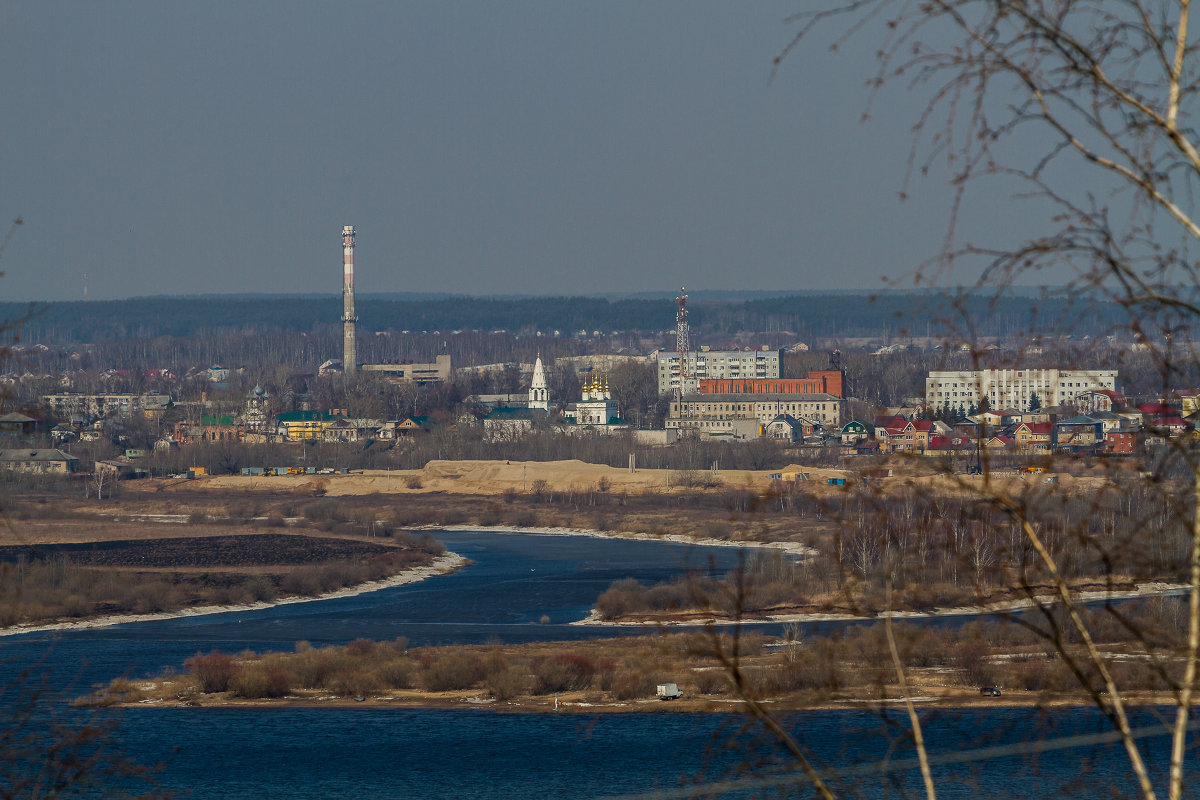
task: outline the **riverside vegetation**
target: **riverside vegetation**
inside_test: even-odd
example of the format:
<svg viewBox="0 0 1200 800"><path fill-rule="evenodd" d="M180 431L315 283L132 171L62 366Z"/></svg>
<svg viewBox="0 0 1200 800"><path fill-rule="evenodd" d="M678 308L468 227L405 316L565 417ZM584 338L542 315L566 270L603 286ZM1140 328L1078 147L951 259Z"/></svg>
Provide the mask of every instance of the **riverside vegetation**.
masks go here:
<svg viewBox="0 0 1200 800"><path fill-rule="evenodd" d="M1054 584L1023 537L1018 520L995 506L961 494L930 492L903 486L887 492L877 485L856 487L837 495L817 496L799 486L780 484L762 503L771 503L801 516L832 523L815 529L802 540L812 549L810 556L796 561L772 551L747 554L741 569L719 578L702 570L647 588L632 578L615 582L596 602L600 617L610 621L629 619L668 621L683 618L802 613L871 615L886 609L918 612L991 603L1018 602L1053 593ZM1027 510L1048 520L1043 537L1064 578L1075 591L1132 591L1147 584L1176 584L1186 579L1190 532L1176 524L1172 510L1162 504L1162 488L1137 485L1117 492L1112 484L1093 492L1065 493L1032 485L1022 499ZM711 535L729 534L736 523L712 521L705 528Z"/></svg>
<svg viewBox="0 0 1200 800"><path fill-rule="evenodd" d="M1011 515L948 484L937 490L912 484L941 466L897 461L897 479L858 481L836 489L813 482L775 482L762 490L726 485L707 471L676 471L674 491L617 491L604 480L589 486L557 486L535 479L524 493L511 488L494 495L451 495L422 490L418 475L404 477L405 493L313 498L309 489L244 492L205 488L186 482L133 481L105 502L78 499L68 484L44 482L10 501L10 527L21 543L109 540L104 559L94 549L0 548L0 558L19 567L0 590L13 619L27 622L121 612L167 611L187 606L273 599L281 595L311 595L395 573L440 553L436 540L410 531L459 525L566 528L687 536L751 543L788 542L809 548L806 558L788 561L777 554L747 556L744 593L713 575L690 575L666 586L644 587L627 580L611 587L596 603L604 619L693 619L698 615L832 613L868 616L887 608L914 611L1026 599L1045 593L1050 583ZM1027 508L1049 520L1045 536L1065 578L1077 589L1129 590L1150 582L1176 583L1184 577L1189 535L1160 500L1177 479L1165 473L1159 483L1122 487L1125 465L1104 469L1091 460L1059 460L1055 469L1091 482L1065 492L1056 484L1022 484ZM186 529L193 554L184 562L165 555L157 563L145 539L178 537ZM237 554L216 549L221 536L243 540ZM341 553L321 550L338 540ZM186 525L163 522L164 513Z"/></svg>
<svg viewBox="0 0 1200 800"><path fill-rule="evenodd" d="M409 648L405 639L383 642L358 639L344 646L314 648L301 641L291 653L198 653L185 662L182 674L170 670L147 680L118 679L76 702L93 705L133 704L206 705L253 702L318 703L359 699L373 703L435 706L494 701L498 707L553 708L553 697L592 710L644 709L659 682L677 682L685 696L682 702L661 705L664 710L728 710L741 699L728 671L712 657L717 650L733 655L746 692L784 708L828 707L865 701L882 702L899 696L883 623L873 623L827 636L800 639L793 628L781 641L750 633L708 631L577 642ZM991 619L971 622L956 629L894 623L893 632L910 687L932 703L1087 703L1087 686L1098 689L1096 674L1088 671L1080 642L1068 638L1066 652L1077 660L1063 659L1047 642L1045 632L1015 622ZM1159 660L1136 654L1124 644L1125 630L1103 614L1095 615L1097 638L1127 691L1139 702L1159 703L1180 669L1187 616L1185 602L1175 597L1131 601L1124 611L1127 620L1145 632ZM979 697L978 686L1002 686L1002 700ZM1087 684L1082 689L1074 668L1079 667Z"/></svg>
<svg viewBox="0 0 1200 800"><path fill-rule="evenodd" d="M286 520L277 510L264 517L191 515L181 535L180 525L139 519L132 521L90 511L63 509L36 502L16 501L9 510L10 529L20 535L53 526L55 536L67 540L84 528L93 540L72 544L22 544L0 547L0 562L5 565L5 580L0 583L0 624L7 625L78 619L105 615L171 612L190 607L245 604L289 597L311 597L386 577L427 564L446 550L433 536L398 530L386 520L348 517L331 501L307 505L300 517Z"/></svg>

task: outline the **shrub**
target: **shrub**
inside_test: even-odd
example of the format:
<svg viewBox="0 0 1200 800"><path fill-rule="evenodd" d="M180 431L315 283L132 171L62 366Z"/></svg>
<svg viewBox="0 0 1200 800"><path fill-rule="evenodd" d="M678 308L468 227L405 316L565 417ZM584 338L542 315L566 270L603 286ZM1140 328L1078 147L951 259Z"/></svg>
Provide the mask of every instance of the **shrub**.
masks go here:
<svg viewBox="0 0 1200 800"><path fill-rule="evenodd" d="M339 521L343 519L338 502L333 500L322 500L308 504L302 510L303 516L311 521Z"/></svg>
<svg viewBox="0 0 1200 800"><path fill-rule="evenodd" d="M215 650L205 655L198 653L185 661L184 665L198 681L202 692L207 693L214 693L227 691L232 680L238 671L238 667L233 656L222 651Z"/></svg>
<svg viewBox="0 0 1200 800"><path fill-rule="evenodd" d="M443 555L446 551L445 545L432 534L424 533L416 537L415 544L415 549L421 552L436 556Z"/></svg>
<svg viewBox="0 0 1200 800"><path fill-rule="evenodd" d="M568 654L559 654L540 660L533 665L534 679L533 694L546 694L567 691L585 689L591 685L596 668L591 660L583 656Z"/></svg>
<svg viewBox="0 0 1200 800"><path fill-rule="evenodd" d="M291 693L291 680L289 675L279 664L264 664L244 665L230 681L229 688L235 696L251 699L284 697Z"/></svg>
<svg viewBox="0 0 1200 800"><path fill-rule="evenodd" d="M359 638L352 641L346 645L346 651L348 655L361 658L369 656L375 651L376 643L368 639L363 638Z"/></svg>
<svg viewBox="0 0 1200 800"><path fill-rule="evenodd" d="M611 693L617 700L627 700L655 696L656 682L652 675L640 672L625 670L614 673L607 680L608 685L601 687Z"/></svg>
<svg viewBox="0 0 1200 800"><path fill-rule="evenodd" d="M657 584L645 592L643 602L644 606L656 610L673 610L690 607L692 605L689 588L685 583L679 582Z"/></svg>
<svg viewBox="0 0 1200 800"><path fill-rule="evenodd" d="M963 671L967 683L981 685L993 683L993 670L989 661L990 647L984 640L977 638L970 638L960 642L954 647L953 664Z"/></svg>
<svg viewBox="0 0 1200 800"><path fill-rule="evenodd" d="M467 513L463 510L459 509L448 509L440 512L435 512L433 516L433 523L443 525L455 525L464 523L468 521Z"/></svg>
<svg viewBox="0 0 1200 800"><path fill-rule="evenodd" d="M364 696L378 691L380 687L379 678L373 673L347 667L337 671L325 684L326 688L340 696Z"/></svg>
<svg viewBox="0 0 1200 800"><path fill-rule="evenodd" d="M404 478L404 483L407 489L415 490L423 488L422 480L420 475L409 475Z"/></svg>
<svg viewBox="0 0 1200 800"><path fill-rule="evenodd" d="M552 501L551 488L549 482L543 479L537 479L532 482L530 489L533 501L539 503Z"/></svg>
<svg viewBox="0 0 1200 800"><path fill-rule="evenodd" d="M175 601L173 589L170 584L162 580L157 580L137 585L133 593L133 608L139 613L150 613L168 610L174 607Z"/></svg>
<svg viewBox="0 0 1200 800"><path fill-rule="evenodd" d="M729 682L724 670L714 668L701 670L695 673L694 681L697 691L702 694L724 694L730 689Z"/></svg>
<svg viewBox="0 0 1200 800"><path fill-rule="evenodd" d="M429 691L447 691L472 688L482 679L484 671L480 660L461 653L449 653L430 662L421 672L421 684Z"/></svg>
<svg viewBox="0 0 1200 800"><path fill-rule="evenodd" d="M322 687L338 667L337 661L328 651L307 649L299 652L300 656L290 661L293 672L299 685L304 688L315 688Z"/></svg>
<svg viewBox="0 0 1200 800"><path fill-rule="evenodd" d="M1046 659L1038 658L1015 665L1013 678L1018 686L1028 691L1064 691L1079 688L1075 678L1060 659Z"/></svg>
<svg viewBox="0 0 1200 800"><path fill-rule="evenodd" d="M319 571L312 567L302 567L286 574L280 581L280 586L286 593L304 596L312 596L321 593L321 581Z"/></svg>
<svg viewBox="0 0 1200 800"><path fill-rule="evenodd" d="M507 701L524 694L528 692L529 678L524 669L514 665L508 665L504 669L492 672L485 678L484 685L492 697L500 701Z"/></svg>
<svg viewBox="0 0 1200 800"><path fill-rule="evenodd" d="M246 581L243 585L248 596L254 601L268 602L274 599L277 593L275 585L268 577L259 575L253 577Z"/></svg>
<svg viewBox="0 0 1200 800"><path fill-rule="evenodd" d="M91 602L77 594L70 594L62 602L62 615L69 617L78 617L83 616L89 613L93 610L93 606Z"/></svg>
<svg viewBox="0 0 1200 800"><path fill-rule="evenodd" d="M515 527L526 528L530 528L537 527L540 522L536 513L531 511L526 511L516 514L513 518L512 523Z"/></svg>
<svg viewBox="0 0 1200 800"><path fill-rule="evenodd" d="M633 578L626 578L614 582L597 600L596 606L601 616L607 619L615 619L633 611L644 608L645 589L640 582Z"/></svg>
<svg viewBox="0 0 1200 800"><path fill-rule="evenodd" d="M383 687L396 689L408 689L413 687L416 670L413 661L406 659L395 659L386 662L377 668L374 672L376 678Z"/></svg>

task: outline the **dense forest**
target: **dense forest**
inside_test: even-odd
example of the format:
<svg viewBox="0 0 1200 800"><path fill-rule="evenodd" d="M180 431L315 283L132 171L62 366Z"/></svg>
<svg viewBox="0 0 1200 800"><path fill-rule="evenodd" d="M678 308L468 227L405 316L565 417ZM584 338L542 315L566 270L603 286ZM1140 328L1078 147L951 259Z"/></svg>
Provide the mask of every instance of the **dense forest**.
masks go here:
<svg viewBox="0 0 1200 800"><path fill-rule="evenodd" d="M1067 294L1038 299L1024 296L953 296L944 293L798 294L769 298L692 301L689 320L695 336L723 339L745 332L777 333L798 340L868 337L936 336L959 320L967 321L973 336L1009 337L1069 330L1076 335L1100 336L1122 321L1122 311L1116 304L1079 304ZM163 337L207 336L277 331L314 332L335 330L341 313L341 297L330 296L231 297L158 297L103 301L38 304L0 303L0 320L23 320L23 340L54 345ZM565 337L620 332L661 335L675 326L675 306L667 299L580 297L485 298L437 296L401 299L360 295L357 304L361 332L501 331Z"/></svg>

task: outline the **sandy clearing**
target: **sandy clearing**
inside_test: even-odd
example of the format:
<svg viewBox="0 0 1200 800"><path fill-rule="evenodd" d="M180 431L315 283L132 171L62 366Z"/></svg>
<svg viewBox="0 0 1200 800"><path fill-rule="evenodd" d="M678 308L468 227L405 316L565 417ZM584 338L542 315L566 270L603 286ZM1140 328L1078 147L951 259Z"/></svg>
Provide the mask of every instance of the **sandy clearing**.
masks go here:
<svg viewBox="0 0 1200 800"><path fill-rule="evenodd" d="M410 494L437 492L468 494L500 494L507 490L529 491L536 481L544 481L554 491L595 489L603 478L608 480L610 492L684 491L678 484L682 474L677 470L639 469L635 471L573 460L555 461L500 461L496 460L464 461L432 460L421 470L363 470L347 475L237 476L211 476L188 482L188 488L233 489L247 491L310 491L323 488L327 495ZM766 489L771 483L771 474L779 470L718 470L717 475L723 487ZM828 477L848 477L853 474L844 470L790 466L784 472L807 472L813 484L824 485ZM420 488L408 488L408 482L420 481ZM705 470L691 474L707 476L712 472Z"/></svg>
<svg viewBox="0 0 1200 800"><path fill-rule="evenodd" d="M288 492L337 496L373 494L404 495L431 493L498 495L508 491L529 492L536 481L544 481L553 492L595 490L603 479L609 483L608 492L681 492L689 490L679 485L684 476L679 470L620 468L574 460L550 461L433 460L420 470L364 470L345 475L236 476L210 476L191 481L157 481L154 485L167 489L177 486L199 489ZM773 473L807 473L806 489L818 495L833 495L846 491L862 478L860 471L791 465L780 470L701 470L688 473L693 477L717 477L720 489L745 488L762 493L770 487ZM1017 494L1038 488L1068 491L1093 491L1113 483L1110 477L1039 474L1033 475L1004 472L990 476L990 492ZM886 491L906 487L921 487L954 494L979 490L983 485L981 476L935 474L930 468L893 466L894 477L872 480L872 484ZM846 486L828 486L829 478L846 478Z"/></svg>
<svg viewBox="0 0 1200 800"><path fill-rule="evenodd" d="M114 615L79 621L15 626L0 628L0 637L37 632L78 630L105 627L133 622L172 619L235 611L251 611L286 605L355 596L383 589L421 581L431 577L452 572L467 564L467 559L454 553L448 552L427 565L411 569L394 576L349 587L313 597L288 597L273 601L239 605L197 607L162 613Z"/></svg>
<svg viewBox="0 0 1200 800"><path fill-rule="evenodd" d="M412 527L411 530L466 532L476 532L506 534L532 534L649 541L659 541L709 547L730 547L752 549L775 549L799 557L815 555L817 551L795 542L781 542L734 541L674 534L659 535L637 532L602 531L578 528L457 525L447 526Z"/></svg>

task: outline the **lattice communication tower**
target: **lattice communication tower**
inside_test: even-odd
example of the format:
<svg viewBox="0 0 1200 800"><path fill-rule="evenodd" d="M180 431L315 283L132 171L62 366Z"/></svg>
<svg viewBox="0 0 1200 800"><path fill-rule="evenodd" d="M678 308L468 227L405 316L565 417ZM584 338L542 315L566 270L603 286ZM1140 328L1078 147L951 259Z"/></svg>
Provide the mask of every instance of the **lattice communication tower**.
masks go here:
<svg viewBox="0 0 1200 800"><path fill-rule="evenodd" d="M676 346L679 363L679 385L676 391L677 397L682 397L684 385L688 375L689 332L687 304L688 296L682 286L677 300L678 306L676 332Z"/></svg>

